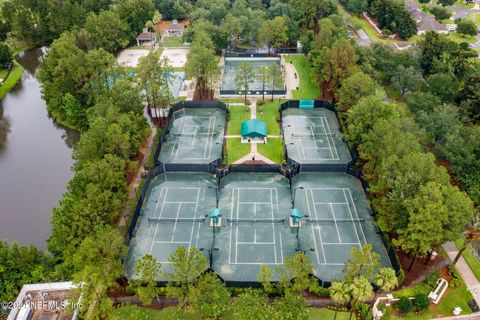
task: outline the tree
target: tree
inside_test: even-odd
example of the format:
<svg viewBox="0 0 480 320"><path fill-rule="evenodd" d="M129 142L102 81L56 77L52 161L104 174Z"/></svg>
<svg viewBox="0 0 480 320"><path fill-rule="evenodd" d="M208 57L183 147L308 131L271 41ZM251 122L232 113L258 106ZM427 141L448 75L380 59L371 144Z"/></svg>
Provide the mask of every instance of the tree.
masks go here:
<svg viewBox="0 0 480 320"><path fill-rule="evenodd" d="M400 314L405 315L411 312L413 307L412 302L408 297L401 297L399 301L398 301L396 305L400 313Z"/></svg>
<svg viewBox="0 0 480 320"><path fill-rule="evenodd" d="M112 302L107 295L109 289L116 286L116 279L121 276L123 269L122 259L125 257L127 249L123 243L123 239L118 233L117 229L110 226L100 226L96 227L93 233L85 238L77 249L72 258L73 263L77 271L73 278L75 283L79 285L79 289L82 297L82 301L90 302L82 304L81 311L88 318L100 318L108 316L111 313L113 306Z"/></svg>
<svg viewBox="0 0 480 320"><path fill-rule="evenodd" d="M377 91L375 95L368 96L360 99L355 105L348 110L347 115L347 130L345 138L353 147L360 145L363 140L363 136L371 130L377 121L381 119L389 120L390 119L399 118L400 115L393 104L385 102L385 93Z"/></svg>
<svg viewBox="0 0 480 320"><path fill-rule="evenodd" d="M434 108L432 112L428 112L420 111L416 116L417 121L427 132L427 133L435 143L444 145L447 134L450 132L458 131L463 124L461 120L460 111L458 107L450 104L442 104Z"/></svg>
<svg viewBox="0 0 480 320"><path fill-rule="evenodd" d="M85 24L85 28L88 34L90 40L89 49L94 48L102 48L111 53L118 51L118 50L127 46L131 36L128 24L123 20L122 20L117 12L113 10L107 10L99 13L98 15L92 12L87 17Z"/></svg>
<svg viewBox="0 0 480 320"><path fill-rule="evenodd" d="M258 279L259 283L261 283L264 290L267 294L271 293L273 289L272 284L273 278L271 270L267 265L262 265L260 271L258 275Z"/></svg>
<svg viewBox="0 0 480 320"><path fill-rule="evenodd" d="M139 93L140 87L135 85L131 78L122 78L122 73L120 78L116 80L111 88L104 93L96 96L95 114L99 116L105 116L109 107L116 106L119 110L119 112L124 113L133 112L134 114L143 115L144 107L140 92Z"/></svg>
<svg viewBox="0 0 480 320"><path fill-rule="evenodd" d="M428 294L422 293L416 293L413 300L413 306L415 310L416 313L421 314L426 311L429 307L430 303L430 301L427 295Z"/></svg>
<svg viewBox="0 0 480 320"><path fill-rule="evenodd" d="M287 31L287 27L285 23L285 18L282 16L278 16L271 20L267 20L263 22L259 35L260 41L263 44L268 46L268 53L270 53L271 46L277 47L283 45L288 39Z"/></svg>
<svg viewBox="0 0 480 320"><path fill-rule="evenodd" d="M35 283L47 280L52 271L53 259L48 255L42 252L33 246L22 246L15 242L10 244L5 240L0 240L0 301L14 301L20 290L24 284Z"/></svg>
<svg viewBox="0 0 480 320"><path fill-rule="evenodd" d="M139 299L146 305L151 304L153 299L158 296L159 291L157 287L157 281L160 276L160 271L161 265L151 254L146 254L136 261L135 275L138 279L132 281L132 286L136 293Z"/></svg>
<svg viewBox="0 0 480 320"><path fill-rule="evenodd" d="M302 253L297 253L292 256L285 259L284 264L285 268L281 270L280 281L280 286L282 286L285 291L292 290L293 293L300 293L307 289L313 293L318 286L318 283L316 279L311 277L310 275L313 274L313 266L308 256Z"/></svg>
<svg viewBox="0 0 480 320"><path fill-rule="evenodd" d="M455 0L439 0L438 3L442 5L444 7L450 6L454 4L455 2Z"/></svg>
<svg viewBox="0 0 480 320"><path fill-rule="evenodd" d="M352 318L353 312L357 305L357 304L365 301L372 296L373 292L372 286L367 278L363 276L355 277L349 285L350 286L351 304L351 308L350 319Z"/></svg>
<svg viewBox="0 0 480 320"><path fill-rule="evenodd" d="M273 304L273 319L276 320L291 319L306 320L310 319L310 314L307 303L306 299L302 296L289 291L287 291L283 297L275 300Z"/></svg>
<svg viewBox="0 0 480 320"><path fill-rule="evenodd" d="M272 308L268 302L268 298L265 294L258 290L251 289L247 289L236 298L234 300L232 308L232 315L235 319L244 320L258 319L259 320L268 320L273 316L273 312Z"/></svg>
<svg viewBox="0 0 480 320"><path fill-rule="evenodd" d="M343 80L345 79L356 71L356 58L355 51L348 40L344 39L341 39L334 44L331 50L324 48L321 53L314 58L313 64L318 75L318 79L321 84L326 84L330 93L337 97L337 92Z"/></svg>
<svg viewBox="0 0 480 320"><path fill-rule="evenodd" d="M269 84L271 75L269 67L263 65L258 68L258 74L257 76L260 81L261 81L262 87L262 100L265 100L265 93L266 85Z"/></svg>
<svg viewBox="0 0 480 320"><path fill-rule="evenodd" d="M291 3L292 15L294 19L299 25L303 30L313 30L316 35L319 31L319 20L323 18L337 13L338 10L334 2L330 0L291 0L290 3Z"/></svg>
<svg viewBox="0 0 480 320"><path fill-rule="evenodd" d="M377 253L372 250L372 244L366 244L361 248L353 247L350 253L349 258L345 264L343 269L344 277L345 282L352 282L356 277L362 276L368 279L373 279L375 275L380 264L380 257Z"/></svg>
<svg viewBox="0 0 480 320"><path fill-rule="evenodd" d="M9 47L4 43L0 43L0 68L5 69L11 66L11 65L13 61L13 56L11 51Z"/></svg>
<svg viewBox="0 0 480 320"><path fill-rule="evenodd" d="M458 261L467 247L473 242L476 241L480 241L480 229L478 228L469 228L464 231L464 241L460 249L454 259L452 263L454 267Z"/></svg>
<svg viewBox="0 0 480 320"><path fill-rule="evenodd" d="M283 77L283 73L279 65L275 63L273 63L269 68L269 78L271 82L271 101L273 101L274 97L274 92L278 85L282 83Z"/></svg>
<svg viewBox="0 0 480 320"><path fill-rule="evenodd" d="M476 123L480 123L480 72L471 75L467 78L464 85L462 90L460 92L459 97L461 97L460 107L463 112L472 122Z"/></svg>
<svg viewBox="0 0 480 320"><path fill-rule="evenodd" d="M430 182L421 187L417 195L413 198L407 201L406 209L409 220L407 227L402 230L398 230L398 238L393 240L393 243L412 256L412 261L408 269L410 272L414 261L417 256L423 257L427 255L433 247L438 246L447 241L452 241L457 239L463 228L473 216L474 209L472 201L462 192L455 187L448 185L442 185L435 182Z"/></svg>
<svg viewBox="0 0 480 320"><path fill-rule="evenodd" d="M202 31L197 31L190 50L187 56L188 60L186 66L187 73L191 74L196 79L197 83L196 92L198 92L200 99L205 99L212 98L209 94L213 89L216 82L219 78L220 74L220 70L218 65L218 61L214 53L214 45L211 39L207 33Z"/></svg>
<svg viewBox="0 0 480 320"><path fill-rule="evenodd" d="M381 291L387 292L392 290L398 286L398 280L396 276L395 272L396 271L391 268L380 268L378 272L375 276L375 282Z"/></svg>
<svg viewBox="0 0 480 320"><path fill-rule="evenodd" d="M120 0L116 2L116 7L120 16L129 26L134 35L141 31L147 21L153 16L155 9L154 5L153 0Z"/></svg>
<svg viewBox="0 0 480 320"><path fill-rule="evenodd" d="M253 66L245 62L241 62L238 66L236 75L235 76L235 81L236 89L239 94L244 93L244 100L247 101L247 95L249 92L250 84L252 84L253 83L255 79L255 75Z"/></svg>
<svg viewBox="0 0 480 320"><path fill-rule="evenodd" d="M337 308L335 310L335 318L333 319L336 319L338 306L342 306L350 302L351 298L352 298L350 294L350 285L344 281L334 281L329 289L329 293L330 297L335 304Z"/></svg>
<svg viewBox="0 0 480 320"><path fill-rule="evenodd" d="M374 94L380 87L371 77L360 71L351 75L343 81L339 90L338 91L338 101L336 105L340 111L346 112L350 107L355 105L362 97L368 96Z"/></svg>
<svg viewBox="0 0 480 320"><path fill-rule="evenodd" d="M368 1L364 0L349 0L351 1L347 1L346 6L349 11L357 15L368 9Z"/></svg>
<svg viewBox="0 0 480 320"><path fill-rule="evenodd" d="M146 91L147 102L151 109L160 107L167 108L171 105L173 98L170 88L171 84L171 78L170 74L171 70L168 63L168 58L160 59L158 53L151 52L148 56L141 58L137 68L139 78Z"/></svg>
<svg viewBox="0 0 480 320"><path fill-rule="evenodd" d="M434 108L441 104L441 100L430 92L425 92L417 91L415 92L411 92L406 95L406 101L409 108L413 113L417 113L421 112L430 113L434 110Z"/></svg>
<svg viewBox="0 0 480 320"><path fill-rule="evenodd" d="M192 289L190 295L190 300L193 307L198 312L206 319L219 319L229 309L229 292L223 283L219 279L216 274L209 272L199 278L198 282L196 284Z"/></svg>
<svg viewBox="0 0 480 320"><path fill-rule="evenodd" d="M230 44L234 45L237 44L241 34L243 33L245 24L248 21L244 21L241 17L235 17L232 13L228 13L225 18L224 18L222 27L225 33L229 35L229 40Z"/></svg>
<svg viewBox="0 0 480 320"><path fill-rule="evenodd" d="M416 70L413 66L406 68L402 66L397 67L396 70L395 75L392 76L391 81L394 88L400 91L401 95L404 96L407 91L412 92L417 90L421 84L423 79L421 73Z"/></svg>
<svg viewBox="0 0 480 320"><path fill-rule="evenodd" d="M477 35L478 31L477 27L474 21L473 21L469 19L458 19L456 20L457 26L456 32L463 34L465 36L470 35L468 36L473 36Z"/></svg>
<svg viewBox="0 0 480 320"><path fill-rule="evenodd" d="M434 16L437 21L441 22L442 20L449 19L451 15L451 12L447 9L442 7L434 6L429 8L430 13Z"/></svg>
<svg viewBox="0 0 480 320"><path fill-rule="evenodd" d="M170 279L170 280L166 288L168 296L175 297L179 300L179 307L186 308L188 302L192 291L196 285L202 272L206 271L207 265L207 261L197 248L192 248L188 249L180 245L177 250L171 253L168 259L172 268L172 273L165 273L165 276Z"/></svg>
<svg viewBox="0 0 480 320"><path fill-rule="evenodd" d="M450 74L436 74L432 75L427 78L427 84L430 91L435 95L440 98L442 102L447 103L453 103L459 91L460 87L459 81L453 74L449 73Z"/></svg>

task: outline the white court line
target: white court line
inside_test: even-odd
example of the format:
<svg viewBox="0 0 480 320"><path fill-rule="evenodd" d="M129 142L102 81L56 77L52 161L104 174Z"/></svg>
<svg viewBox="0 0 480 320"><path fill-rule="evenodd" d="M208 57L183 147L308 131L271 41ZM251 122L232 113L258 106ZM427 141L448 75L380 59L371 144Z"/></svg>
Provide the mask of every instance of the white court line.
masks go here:
<svg viewBox="0 0 480 320"><path fill-rule="evenodd" d="M234 196L235 190L233 187L232 192L231 199L231 203L230 218L233 219L234 201ZM229 246L229 263L233 263L231 261L231 256L232 238L232 232L233 228L230 228ZM232 224L231 225L232 227Z"/></svg>
<svg viewBox="0 0 480 320"><path fill-rule="evenodd" d="M235 245L236 243L235 250L235 263L239 262L238 261L238 235L239 225L237 225L236 228ZM237 189L237 206L236 215L237 221L239 218L239 203L240 193L240 189Z"/></svg>
<svg viewBox="0 0 480 320"><path fill-rule="evenodd" d="M330 139L331 139L333 147L332 151L333 151L335 151L335 155L334 157L332 152L332 155L334 158L334 160L339 160L339 157L338 152L336 147L335 142L333 139L332 133L329 126L328 121L325 117L324 120L324 121L326 125L326 129L328 130L327 140Z"/></svg>
<svg viewBox="0 0 480 320"><path fill-rule="evenodd" d="M324 242L324 245L341 245L339 244L344 245L353 245L357 246L360 244L357 242L354 243L348 242L337 243L333 242Z"/></svg>
<svg viewBox="0 0 480 320"><path fill-rule="evenodd" d="M314 225L313 227L313 223L311 226L311 230L313 235L314 241L315 251L317 258L317 260L318 264L322 264L320 261L318 253L318 249L316 235ZM309 213L310 216L312 216L312 212L310 204L310 200L308 196L308 192L309 188L306 188L305 191L307 206ZM319 230L320 242L320 244L322 248L323 261L326 262L326 259L323 244L321 237L321 228L322 227L318 226ZM313 202L313 198L312 196L312 200Z"/></svg>
<svg viewBox="0 0 480 320"><path fill-rule="evenodd" d="M354 219L350 207L347 202L347 206L349 213L349 214L352 220L352 222L354 226L355 231L357 239L358 239L358 244L360 247L361 249L361 242L358 230L357 230L355 222L353 221ZM347 195L344 188L344 190L343 191L345 199L348 201ZM361 225L360 226L361 228Z"/></svg>
<svg viewBox="0 0 480 320"><path fill-rule="evenodd" d="M320 204L335 205L346 205L349 203L333 202L312 202L315 204Z"/></svg>
<svg viewBox="0 0 480 320"><path fill-rule="evenodd" d="M159 224L156 224L156 227L154 232L154 236L153 236L151 245L149 253L151 254L153 247L153 241L155 241L156 236L158 229ZM161 210L158 217L156 218L160 218L163 212L164 204L165 204L164 202L168 193L168 188L169 190L168 186L165 190L165 194L162 205ZM158 209L159 202L157 202L155 213L159 210ZM161 198L161 194L164 189L164 188L162 188L159 196L159 200Z"/></svg>
<svg viewBox="0 0 480 320"><path fill-rule="evenodd" d="M166 201L163 203L170 204L195 204L198 202L190 201ZM196 188L199 189L201 188Z"/></svg>
<svg viewBox="0 0 480 320"><path fill-rule="evenodd" d="M188 244L191 242L185 241L153 241L153 243L158 244L156 243L161 244Z"/></svg>
<svg viewBox="0 0 480 320"><path fill-rule="evenodd" d="M274 256L275 262L278 262L277 257L276 242L275 235L275 225L272 221L272 229L273 242ZM273 201L273 191L274 190L270 189L270 199L271 213L271 217L273 221L274 218L274 209L275 207Z"/></svg>
<svg viewBox="0 0 480 320"><path fill-rule="evenodd" d="M177 209L177 213L175 218L174 227L173 226L172 232L171 241L173 241L175 234L177 224L182 204L180 203L179 202Z"/></svg>
<svg viewBox="0 0 480 320"><path fill-rule="evenodd" d="M326 138L330 149L330 154L331 152L332 159L335 159L335 157L333 153L332 145L330 144L330 140L328 136L328 134ZM323 118L322 121L323 123Z"/></svg>
<svg viewBox="0 0 480 320"><path fill-rule="evenodd" d="M249 245L253 244L270 245L272 245L276 243L274 242L254 242L242 241L238 241L237 244L249 244Z"/></svg>
<svg viewBox="0 0 480 320"><path fill-rule="evenodd" d="M342 241L338 227L336 220L336 218L333 207L331 204L329 205L332 213L335 226L337 233L337 234L339 241L340 245L342 242Z"/></svg>
<svg viewBox="0 0 480 320"><path fill-rule="evenodd" d="M188 249L190 250L193 238L193 234L195 229L195 222L192 222L190 238L189 245ZM197 198L194 211L194 215L192 216L196 217L198 205L201 189L199 188L197 192ZM197 227L199 228L198 221L197 223Z"/></svg>
<svg viewBox="0 0 480 320"><path fill-rule="evenodd" d="M238 263L236 262L234 263L229 263L232 265L283 265L283 262L279 263L263 262L242 262Z"/></svg>
<svg viewBox="0 0 480 320"><path fill-rule="evenodd" d="M251 205L256 205L260 204L265 205L271 204L271 202L257 202L253 201L255 202L244 201L240 201L239 204L242 205L246 204Z"/></svg>
<svg viewBox="0 0 480 320"><path fill-rule="evenodd" d="M347 190L352 204L353 210L354 208L355 218L358 220L360 220L355 204L351 193L349 188L345 188L344 191L344 193L346 189ZM363 229L362 225L360 223L360 230L362 234L362 236L364 240L364 244L368 243L367 242ZM347 197L346 200L348 201ZM352 219L353 221L353 216ZM349 208L350 210L350 207Z"/></svg>

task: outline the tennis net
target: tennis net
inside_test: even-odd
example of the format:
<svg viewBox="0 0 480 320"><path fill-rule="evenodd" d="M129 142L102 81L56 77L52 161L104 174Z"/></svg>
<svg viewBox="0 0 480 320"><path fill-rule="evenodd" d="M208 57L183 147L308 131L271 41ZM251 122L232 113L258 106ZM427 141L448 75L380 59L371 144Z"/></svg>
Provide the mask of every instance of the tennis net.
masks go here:
<svg viewBox="0 0 480 320"><path fill-rule="evenodd" d="M278 218L274 219L270 218L240 218L236 219L228 218L227 221L233 223L283 223L287 220L284 218Z"/></svg>
<svg viewBox="0 0 480 320"><path fill-rule="evenodd" d="M338 135L335 133L328 133L322 132L324 133L317 132L319 133L314 132L316 133L292 133L291 135L294 137L314 137L312 138L319 137L327 137L331 136L334 137Z"/></svg>
<svg viewBox="0 0 480 320"><path fill-rule="evenodd" d="M174 133L174 136L179 137L199 137L203 136L207 137L214 136L217 134L214 132L212 133Z"/></svg>
<svg viewBox="0 0 480 320"><path fill-rule="evenodd" d="M306 222L311 223L326 223L324 224L331 223L336 223L355 222L363 222L366 220L361 218L359 219L316 219L306 218Z"/></svg>
<svg viewBox="0 0 480 320"><path fill-rule="evenodd" d="M205 217L191 218L173 218L159 217L161 218L155 217L148 217L147 219L149 223L153 223L170 222L203 222L207 219Z"/></svg>

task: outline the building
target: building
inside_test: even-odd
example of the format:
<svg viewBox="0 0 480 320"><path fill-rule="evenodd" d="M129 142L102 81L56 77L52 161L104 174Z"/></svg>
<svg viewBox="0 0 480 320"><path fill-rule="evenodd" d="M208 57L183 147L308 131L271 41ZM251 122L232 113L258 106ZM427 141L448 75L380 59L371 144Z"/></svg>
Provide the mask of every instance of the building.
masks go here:
<svg viewBox="0 0 480 320"><path fill-rule="evenodd" d="M142 33L139 34L136 39L138 47L139 46L143 44L152 45L154 45L156 42L156 34L153 32L148 31L145 27L142 32Z"/></svg>
<svg viewBox="0 0 480 320"><path fill-rule="evenodd" d="M412 18L416 22L417 28L417 34L422 35L429 31L434 31L441 34L448 34L447 26L444 25L435 20L433 16L423 12L421 8L419 8L417 3L410 0L405 1L406 10L408 11Z"/></svg>
<svg viewBox="0 0 480 320"><path fill-rule="evenodd" d="M260 141L264 141L267 136L267 128L266 123L257 119L252 119L247 121L242 122L241 127L241 132L242 142Z"/></svg>
<svg viewBox="0 0 480 320"><path fill-rule="evenodd" d="M178 37L183 35L185 28L185 27L184 23L180 23L176 20L172 20L172 21L166 30L167 36L174 37Z"/></svg>
<svg viewBox="0 0 480 320"><path fill-rule="evenodd" d="M77 319L79 303L76 299L76 288L78 287L71 282L57 282L55 283L27 284L23 286L8 316L7 320L22 320L30 319L34 320L38 319L47 320L51 319L66 320L73 320Z"/></svg>

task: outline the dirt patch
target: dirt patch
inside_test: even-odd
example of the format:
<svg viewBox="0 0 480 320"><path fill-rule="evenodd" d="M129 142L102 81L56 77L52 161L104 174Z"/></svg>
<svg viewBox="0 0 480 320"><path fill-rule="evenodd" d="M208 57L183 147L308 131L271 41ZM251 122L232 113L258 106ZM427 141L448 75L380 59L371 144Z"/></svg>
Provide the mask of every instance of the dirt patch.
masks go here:
<svg viewBox="0 0 480 320"><path fill-rule="evenodd" d="M407 287L422 282L425 278L431 271L440 269L444 267L449 262L444 258L440 255L436 256L434 260L427 260L427 258L416 258L414 262L410 272L408 270L412 260L413 259L402 251L397 252L401 265L405 275L405 279L402 287Z"/></svg>

